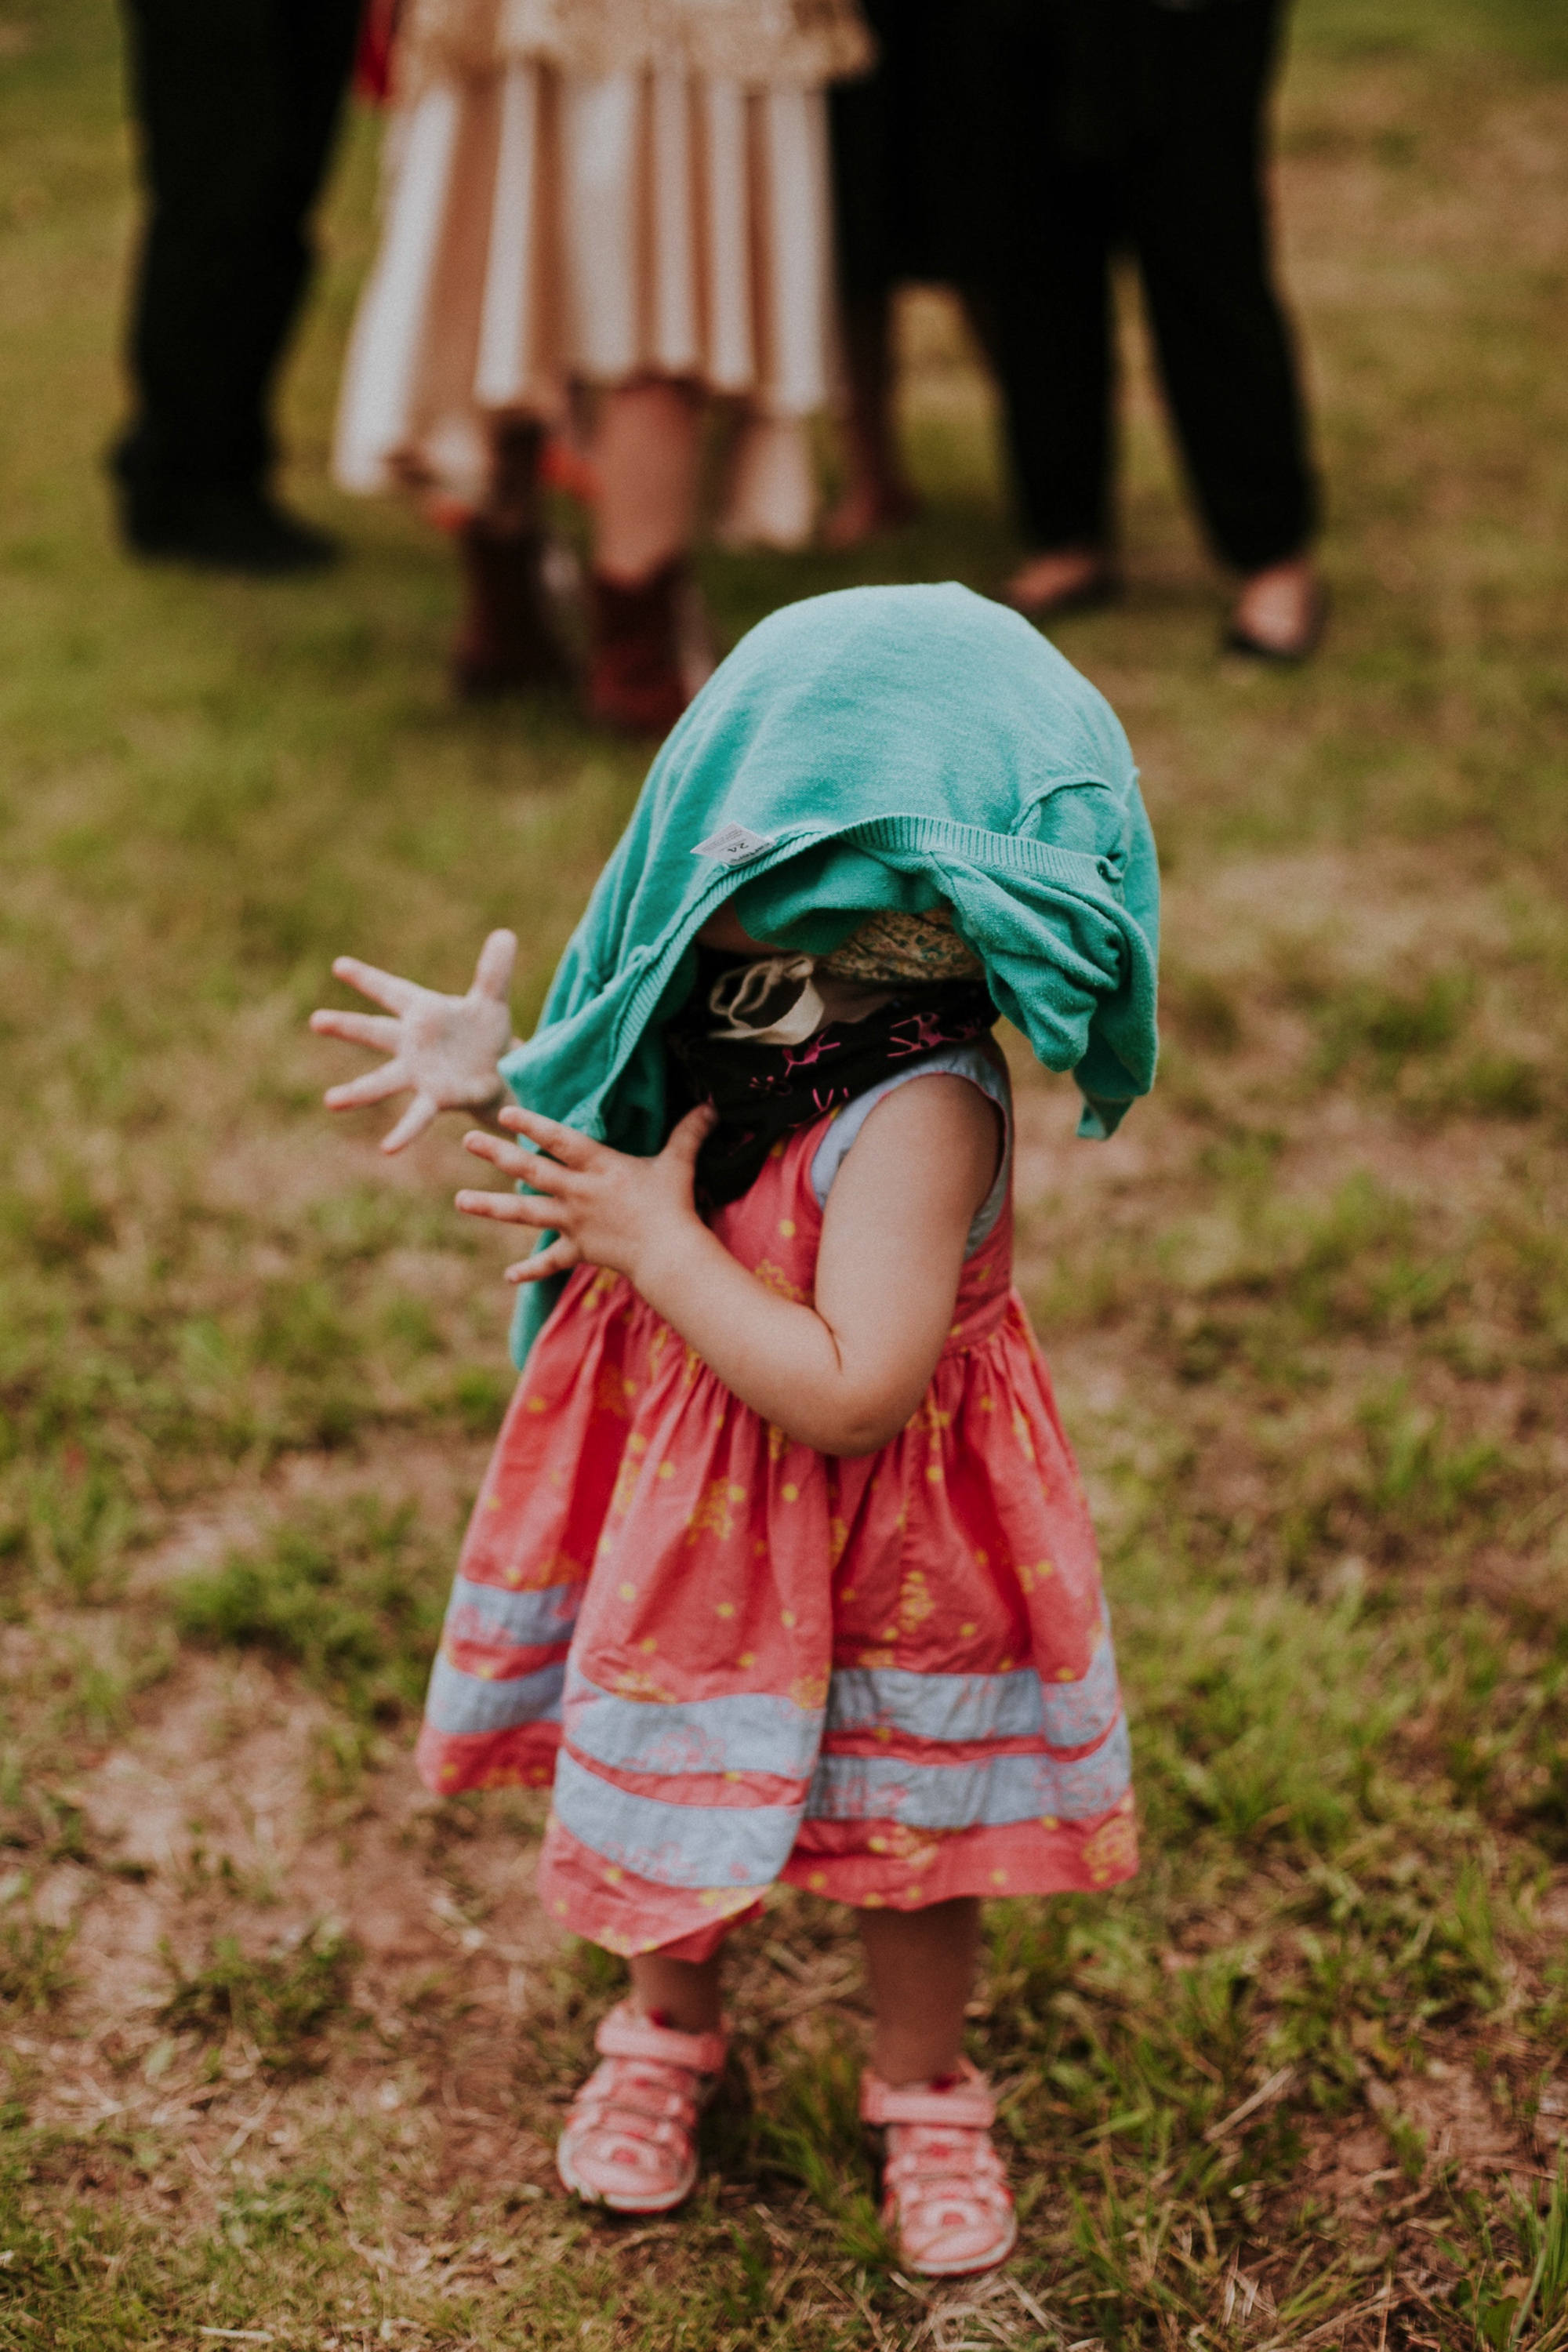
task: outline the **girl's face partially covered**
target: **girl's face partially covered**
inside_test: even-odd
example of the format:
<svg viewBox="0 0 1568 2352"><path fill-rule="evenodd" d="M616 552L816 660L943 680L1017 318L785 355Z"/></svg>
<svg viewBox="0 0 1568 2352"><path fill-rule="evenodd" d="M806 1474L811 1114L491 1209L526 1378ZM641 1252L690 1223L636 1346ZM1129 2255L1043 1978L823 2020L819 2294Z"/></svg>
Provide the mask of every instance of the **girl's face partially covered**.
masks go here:
<svg viewBox="0 0 1568 2352"><path fill-rule="evenodd" d="M733 953L752 953L760 957L773 954L776 950L767 943L757 941L745 932L730 905L726 903L704 923L697 934L698 943L704 947Z"/></svg>

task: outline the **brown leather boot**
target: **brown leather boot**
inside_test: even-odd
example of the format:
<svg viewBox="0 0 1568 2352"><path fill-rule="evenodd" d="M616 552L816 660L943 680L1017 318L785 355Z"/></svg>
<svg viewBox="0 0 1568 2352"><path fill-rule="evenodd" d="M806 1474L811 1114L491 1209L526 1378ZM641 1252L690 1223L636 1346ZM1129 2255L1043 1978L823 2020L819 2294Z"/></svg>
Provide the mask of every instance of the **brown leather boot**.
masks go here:
<svg viewBox="0 0 1568 2352"><path fill-rule="evenodd" d="M686 558L677 555L642 581L627 584L595 573L589 582L590 654L587 695L589 716L603 725L637 735L663 735L673 726L712 667L700 593Z"/></svg>
<svg viewBox="0 0 1568 2352"><path fill-rule="evenodd" d="M468 699L486 698L517 688L573 683L574 668L559 633L543 572L546 541L542 531L509 529L482 514L469 519L456 537L468 597L452 653L452 677L457 693Z"/></svg>

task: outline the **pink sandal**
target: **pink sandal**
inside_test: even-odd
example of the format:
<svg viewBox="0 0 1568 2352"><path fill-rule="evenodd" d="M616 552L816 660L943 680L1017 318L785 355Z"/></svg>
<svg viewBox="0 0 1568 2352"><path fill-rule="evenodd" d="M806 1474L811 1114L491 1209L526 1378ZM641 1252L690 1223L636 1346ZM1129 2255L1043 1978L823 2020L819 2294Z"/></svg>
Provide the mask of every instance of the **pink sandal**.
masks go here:
<svg viewBox="0 0 1568 2352"><path fill-rule="evenodd" d="M985 2079L965 2060L959 2074L940 2088L933 2084L894 2089L867 2069L861 2081L860 2113L865 2123L887 2128L882 2223L896 2238L902 2263L918 2276L963 2276L994 2268L1005 2259L1016 2241L1017 2227L1012 2195L989 2136L996 2108Z"/></svg>
<svg viewBox="0 0 1568 2352"><path fill-rule="evenodd" d="M626 2214L658 2213L670 2210L689 2197L697 2179L697 2124L724 2064L728 2038L721 2032L688 2035L659 2024L626 2000L602 2021L595 2038L603 2061L576 2095L556 2150L557 2171L565 2186L584 2200Z"/></svg>

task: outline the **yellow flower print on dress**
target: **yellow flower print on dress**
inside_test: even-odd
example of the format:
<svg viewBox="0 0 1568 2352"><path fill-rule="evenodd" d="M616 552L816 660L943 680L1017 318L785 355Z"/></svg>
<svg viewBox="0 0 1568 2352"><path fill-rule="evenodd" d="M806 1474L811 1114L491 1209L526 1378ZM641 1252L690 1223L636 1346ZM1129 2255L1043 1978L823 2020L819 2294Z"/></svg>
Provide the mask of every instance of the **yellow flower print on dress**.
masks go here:
<svg viewBox="0 0 1568 2352"><path fill-rule="evenodd" d="M915 1873L925 1873L939 1860L941 1846L947 1839L963 1832L892 1822L881 1828L868 1842L871 1850Z"/></svg>
<svg viewBox="0 0 1568 2352"><path fill-rule="evenodd" d="M729 1540L734 1532L734 1507L745 1503L747 1491L743 1486L722 1477L710 1481L700 1504L688 1521L687 1544L694 1544L702 1533L711 1533L721 1541Z"/></svg>
<svg viewBox="0 0 1568 2352"><path fill-rule="evenodd" d="M637 1383L623 1375L615 1365L605 1365L601 1370L595 1386L594 1403L596 1410L624 1420L628 1417L631 1403L637 1392Z"/></svg>
<svg viewBox="0 0 1568 2352"><path fill-rule="evenodd" d="M929 1446L926 1476L930 1482L940 1482L943 1475L942 1433L952 1423L952 1412L937 1407L932 1395L928 1394L915 1418L915 1424L921 1426L928 1432Z"/></svg>
<svg viewBox="0 0 1568 2352"><path fill-rule="evenodd" d="M755 1891L749 1886L739 1888L721 1887L703 1889L697 1898L702 1907L723 1916L731 1916L748 1907L756 1899Z"/></svg>
<svg viewBox="0 0 1568 2352"><path fill-rule="evenodd" d="M1129 1803L1128 1810L1117 1810L1086 1842L1082 1850L1082 1861L1096 1885L1127 1875L1137 1864L1136 1832Z"/></svg>
<svg viewBox="0 0 1568 2352"><path fill-rule="evenodd" d="M822 1672L799 1677L790 1686L788 1696L795 1706L804 1712L816 1712L826 1706L828 1688L828 1674Z"/></svg>
<svg viewBox="0 0 1568 2352"><path fill-rule="evenodd" d="M630 1508L647 1448L647 1439L634 1432L619 1465L609 1507L611 1517L625 1517Z"/></svg>
<svg viewBox="0 0 1568 2352"><path fill-rule="evenodd" d="M503 1580L504 1587L513 1591L536 1591L583 1581L587 1574L586 1567L564 1552L557 1550L537 1564L514 1563L507 1568Z"/></svg>
<svg viewBox="0 0 1568 2352"><path fill-rule="evenodd" d="M925 1573L916 1568L906 1572L901 1584L897 1607L898 1626L889 1630L889 1638L893 1638L900 1629L908 1636L916 1632L921 1624L933 1613L937 1604L931 1594Z"/></svg>
<svg viewBox="0 0 1568 2352"><path fill-rule="evenodd" d="M674 1691L659 1684L646 1672L633 1669L624 1672L616 1678L613 1685L616 1695L624 1698L657 1704L677 1704L677 1696Z"/></svg>

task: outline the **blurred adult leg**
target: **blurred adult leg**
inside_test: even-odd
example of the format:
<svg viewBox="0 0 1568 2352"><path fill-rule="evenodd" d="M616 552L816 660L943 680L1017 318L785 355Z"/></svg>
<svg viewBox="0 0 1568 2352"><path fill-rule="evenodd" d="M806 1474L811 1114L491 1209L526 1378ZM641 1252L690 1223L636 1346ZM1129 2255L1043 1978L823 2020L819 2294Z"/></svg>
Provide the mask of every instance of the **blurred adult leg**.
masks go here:
<svg viewBox="0 0 1568 2352"><path fill-rule="evenodd" d="M1100 601L1114 589L1115 530L1112 505L1114 352L1110 267L1113 210L1102 173L1087 168L1043 173L1037 206L1019 223L1015 244L999 266L986 309L1004 414L1020 527L1032 551L1011 577L1005 593L1017 607L1039 618Z"/></svg>
<svg viewBox="0 0 1568 2352"><path fill-rule="evenodd" d="M985 193L976 215L985 223L984 250L976 249L970 302L998 379L1019 522L1032 553L1008 583L1010 600L1038 617L1100 599L1113 585L1112 468L1114 354L1110 268L1118 223L1113 163L1118 128L1096 85L1110 78L1121 17L1109 0L1052 0L1022 5L1018 0L969 0L967 39L975 88L965 118L975 129L967 173Z"/></svg>
<svg viewBox="0 0 1568 2352"><path fill-rule="evenodd" d="M1317 520L1316 490L1308 455L1304 408L1289 328L1274 285L1265 187L1265 110L1278 51L1284 0L1214 0L1205 7L1178 10L1142 0L1140 121L1129 159L1127 202L1167 395L1200 509L1215 548L1244 577L1235 626L1243 649L1289 659L1310 650L1321 625L1322 602L1308 551Z"/></svg>
<svg viewBox="0 0 1568 2352"><path fill-rule="evenodd" d="M142 127L149 212L132 303L130 353L137 411L118 454L127 536L141 551L275 570L321 560L330 543L273 509L265 489L275 452L268 409L279 361L305 286L310 257L306 224L321 182L352 58L359 0L128 0L132 101Z"/></svg>
<svg viewBox="0 0 1568 2352"><path fill-rule="evenodd" d="M874 73L828 90L828 111L845 399L842 420L846 478L837 505L823 527L826 544L843 551L914 518L920 502L903 463L897 425L893 295L900 280L935 276L927 178L942 163L929 132L926 89L932 26L940 0L863 0L879 53Z"/></svg>

